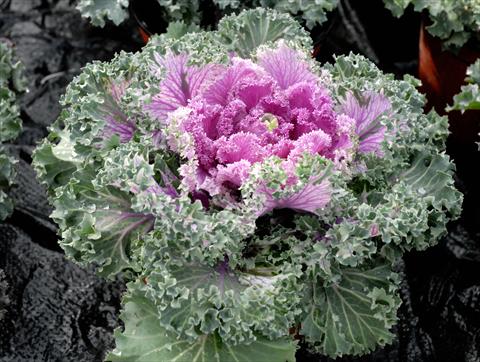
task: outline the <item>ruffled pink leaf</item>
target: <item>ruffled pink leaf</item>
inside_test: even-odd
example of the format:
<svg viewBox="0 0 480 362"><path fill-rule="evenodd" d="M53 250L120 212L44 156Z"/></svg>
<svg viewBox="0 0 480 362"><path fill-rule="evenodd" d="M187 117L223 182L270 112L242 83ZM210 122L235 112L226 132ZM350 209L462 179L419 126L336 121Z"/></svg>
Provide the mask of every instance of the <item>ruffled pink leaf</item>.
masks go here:
<svg viewBox="0 0 480 362"><path fill-rule="evenodd" d="M238 130L238 126L244 119L247 115L246 106L242 101L238 100L234 100L226 105L222 111L216 126L217 134L221 136L228 136Z"/></svg>
<svg viewBox="0 0 480 362"><path fill-rule="evenodd" d="M217 148L217 158L219 162L224 164L233 163L242 160L246 160L252 163L260 161L264 159L266 155L264 148L260 144L260 138L254 134L245 132L240 132L228 137L230 138L223 137L217 140L215 144Z"/></svg>
<svg viewBox="0 0 480 362"><path fill-rule="evenodd" d="M263 99L270 96L273 92L274 88L274 85L271 79L267 77L258 76L256 77L247 77L237 82L235 86L232 90L231 97L234 99L239 99L246 105L246 109L249 110L253 108Z"/></svg>
<svg viewBox="0 0 480 362"><path fill-rule="evenodd" d="M219 165L217 169L216 182L218 185L222 185L226 184L229 186L240 187L248 178L250 173L251 167L251 163L246 160L242 160L229 164L225 166Z"/></svg>
<svg viewBox="0 0 480 362"><path fill-rule="evenodd" d="M231 94L233 88L237 85L240 80L244 80L250 77L251 78L255 79L256 75L258 71L258 67L253 63L251 61L238 58L232 58L232 66L227 69L224 73L217 77L215 81L204 90L203 94L203 98L208 102L212 104L218 104L224 106L226 105Z"/></svg>
<svg viewBox="0 0 480 362"><path fill-rule="evenodd" d="M301 82L309 82L316 83L318 78L311 72L309 64L303 59L301 53L282 44L278 49L262 51L259 55L259 65L264 68L267 73L271 75L282 89L286 89L295 84Z"/></svg>
<svg viewBox="0 0 480 362"><path fill-rule="evenodd" d="M272 150L272 154L281 158L282 158L286 159L289 155L291 151L295 148L295 142L288 139L282 139L277 143L273 145Z"/></svg>
<svg viewBox="0 0 480 362"><path fill-rule="evenodd" d="M330 136L321 130L316 130L303 135L297 139L294 143L294 148L290 151L289 158L290 160L294 160L299 157L306 152L313 155L317 154L322 155L329 149L332 140Z"/></svg>

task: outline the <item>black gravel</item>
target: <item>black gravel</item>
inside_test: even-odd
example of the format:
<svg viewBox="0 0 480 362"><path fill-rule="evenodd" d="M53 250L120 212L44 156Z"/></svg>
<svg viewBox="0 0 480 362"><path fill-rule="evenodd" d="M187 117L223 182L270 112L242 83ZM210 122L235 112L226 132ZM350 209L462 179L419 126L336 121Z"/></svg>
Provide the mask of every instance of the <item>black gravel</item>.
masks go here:
<svg viewBox="0 0 480 362"><path fill-rule="evenodd" d="M105 351L114 347L112 331L118 324L118 315L120 307L120 297L124 290L122 281L108 282L96 277L92 269L84 269L66 260L61 253L51 251L33 242L26 233L15 227L8 225L0 225L0 262L7 276L10 287L7 291L10 302L0 330L0 362L15 361L101 361Z"/></svg>
<svg viewBox="0 0 480 362"><path fill-rule="evenodd" d="M135 51L142 46L132 20L120 27L92 28L74 9L74 2L67 0L0 0L0 35L13 41L18 55L26 67L30 90L21 100L24 131L11 149L20 157L18 184L11 192L16 204L15 212L0 228L0 268L5 274L0 273L0 362L45 361L101 361L114 344L112 333L119 324L120 297L124 289L122 280L106 281L95 276L93 270L80 267L65 259L57 243L56 226L48 217L51 211L45 196L45 190L36 181L30 164L32 151L37 142L47 134L46 128L59 114L58 101L66 86L87 62L95 59L108 60L119 50ZM449 152L456 159L458 170L458 185L465 194L465 209L461 220L450 225L450 234L435 247L423 252L412 252L405 256L402 271L405 276L400 292L403 302L399 314L400 321L396 328L397 340L393 345L361 358L342 358L341 361L480 361L480 202L479 179L474 170L480 162L476 145L462 146L449 144ZM317 58L323 61L332 59L332 53L363 52L385 70L400 76L405 73L415 74L416 68L419 17L410 11L403 20L395 20L383 8L381 0L370 0L368 8L359 2L342 0L342 8L331 14L327 25L313 30L313 37L318 50ZM326 361L330 359L310 355L303 350L298 353L298 361ZM391 34L390 42L385 42L384 34Z"/></svg>

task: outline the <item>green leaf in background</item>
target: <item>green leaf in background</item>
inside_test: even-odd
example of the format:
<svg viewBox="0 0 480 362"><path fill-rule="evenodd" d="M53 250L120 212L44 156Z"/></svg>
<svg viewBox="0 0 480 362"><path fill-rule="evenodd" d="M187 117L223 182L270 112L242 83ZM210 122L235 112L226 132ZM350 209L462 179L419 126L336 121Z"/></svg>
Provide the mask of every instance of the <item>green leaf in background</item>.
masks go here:
<svg viewBox="0 0 480 362"><path fill-rule="evenodd" d="M23 75L23 65L15 59L12 45L0 39L0 221L9 216L13 210L13 204L7 193L10 186L14 183L15 173L14 164L16 161L10 154L8 148L8 144L4 146L3 143L11 142L18 136L22 129L22 121L20 117L20 109L17 103L17 97L26 90L26 81Z"/></svg>
<svg viewBox="0 0 480 362"><path fill-rule="evenodd" d="M13 204L6 193L2 190L5 190L12 185L15 175L15 171L13 166L15 162L14 158L4 153L2 147L0 147L0 220L4 220L13 210Z"/></svg>
<svg viewBox="0 0 480 362"><path fill-rule="evenodd" d="M467 69L467 76L466 80L469 84L462 86L459 94L455 95L453 101L453 105L447 107L447 111L458 110L462 112L462 113L468 110L480 110L480 60L478 60Z"/></svg>
<svg viewBox="0 0 480 362"><path fill-rule="evenodd" d="M477 0L384 0L385 7L391 11L394 16L398 17L402 16L404 12L409 5L413 5L415 11L420 12L426 12L429 16L430 24L426 28L430 34L441 39L445 48L458 49L465 45L470 38L476 39L478 36L478 30L480 26L480 2Z"/></svg>
<svg viewBox="0 0 480 362"><path fill-rule="evenodd" d="M128 13L127 9L129 4L129 0L80 0L77 5L77 9L81 12L83 17L90 18L93 25L103 27L105 24L105 17L112 21L115 25L119 25L121 23L128 17Z"/></svg>
<svg viewBox="0 0 480 362"><path fill-rule="evenodd" d="M280 12L289 13L299 21L304 23L310 30L316 25L324 23L327 19L327 13L335 9L338 4L338 0L282 0L278 1L272 0L252 0L248 1L232 0L214 0L210 1L200 0L157 0L158 19L168 24L179 21L183 22L189 26L210 24L219 16L231 14L258 7L274 9ZM89 18L93 25L103 27L107 19L118 25L128 17L129 0L79 0L77 8L85 18Z"/></svg>

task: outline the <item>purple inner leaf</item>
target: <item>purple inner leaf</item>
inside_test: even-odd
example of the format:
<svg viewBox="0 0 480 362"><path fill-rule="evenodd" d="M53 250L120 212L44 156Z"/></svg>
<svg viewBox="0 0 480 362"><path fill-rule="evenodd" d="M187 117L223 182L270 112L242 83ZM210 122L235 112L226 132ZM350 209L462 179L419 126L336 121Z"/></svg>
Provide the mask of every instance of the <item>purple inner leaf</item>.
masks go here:
<svg viewBox="0 0 480 362"><path fill-rule="evenodd" d="M348 93L342 106L342 112L352 118L356 121L356 133L359 138L359 152L364 153L373 152L381 156L381 144L385 138L386 127L381 124L380 117L391 110L391 105L389 100L381 94L369 91L364 93L361 97L357 98L353 93Z"/></svg>

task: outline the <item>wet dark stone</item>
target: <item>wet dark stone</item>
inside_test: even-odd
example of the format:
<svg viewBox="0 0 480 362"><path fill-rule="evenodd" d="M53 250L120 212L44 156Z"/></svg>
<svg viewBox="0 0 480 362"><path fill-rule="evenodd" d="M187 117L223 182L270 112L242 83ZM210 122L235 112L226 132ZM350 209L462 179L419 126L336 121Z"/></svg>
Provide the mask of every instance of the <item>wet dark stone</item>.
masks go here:
<svg viewBox="0 0 480 362"><path fill-rule="evenodd" d="M419 325L430 335L434 348L434 361L478 361L480 348L480 310L479 306L480 288L480 264L476 261L472 261L469 255L477 255L479 251L477 237L468 234L461 226L457 226L444 241L437 246L422 253L412 253L406 257L407 273L411 288L412 304L420 318Z"/></svg>
<svg viewBox="0 0 480 362"><path fill-rule="evenodd" d="M11 0L10 3L10 9L11 11L20 12L27 12L41 6L42 2L42 0Z"/></svg>
<svg viewBox="0 0 480 362"><path fill-rule="evenodd" d="M8 285L5 279L5 275L3 270L1 268L0 270L0 323L3 318L6 312L6 308L7 308L10 301L9 299L8 292Z"/></svg>
<svg viewBox="0 0 480 362"><path fill-rule="evenodd" d="M47 250L32 241L23 231L8 225L0 225L0 266L6 273L9 286L11 303L7 306L7 315L2 322L0 337L0 362L43 361L101 361L107 350L114 347L112 332L118 325L119 299L125 288L121 281L108 282L96 277L92 269L84 269L65 259L61 253Z"/></svg>
<svg viewBox="0 0 480 362"><path fill-rule="evenodd" d="M18 22L13 25L10 31L10 32L11 37L24 36L30 35L29 36L40 34L43 30L37 25L34 22L28 21L24 22Z"/></svg>

